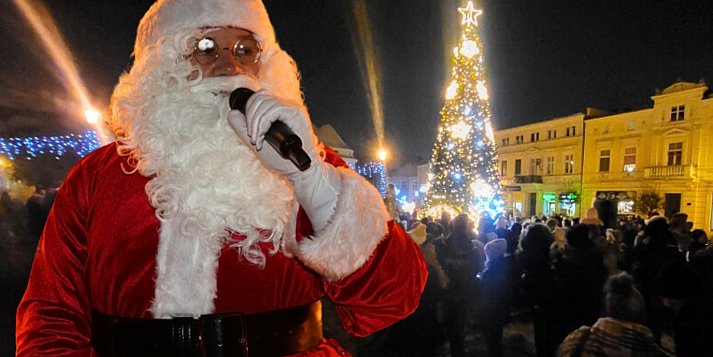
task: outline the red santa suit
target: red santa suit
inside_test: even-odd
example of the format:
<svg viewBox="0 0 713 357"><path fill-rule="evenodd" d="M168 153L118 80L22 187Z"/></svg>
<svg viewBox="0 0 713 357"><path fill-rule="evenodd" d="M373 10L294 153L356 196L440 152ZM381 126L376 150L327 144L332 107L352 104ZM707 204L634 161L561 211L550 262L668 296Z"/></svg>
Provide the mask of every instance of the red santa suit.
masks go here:
<svg viewBox="0 0 713 357"><path fill-rule="evenodd" d="M90 344L92 326L90 318L92 309L111 315L129 317L152 317L150 309L154 300L160 225L144 191L149 179L137 173L127 174L121 169L126 159L117 155L114 145L108 145L97 150L83 159L73 168L59 191L39 245L27 290L18 310L17 333L17 356L93 356ZM383 205L375 205L381 212L383 236L361 266L347 276L335 281L328 281L298 260L287 256L283 251L268 256L264 269L240 258L236 250L224 245L220 252L216 272L217 294L214 301L214 312L242 311L246 313L264 312L308 304L326 296L333 302L346 331L356 336L364 336L383 328L411 313L417 305L426 277L424 262L417 246L403 230L388 217ZM355 199L338 202L337 214L364 216L364 207ZM326 341L315 349L305 352L305 356L334 355L338 349L333 341ZM300 211L296 227L298 241L312 234L308 219ZM369 184L349 169L340 169L347 179L342 181L344 186ZM350 232L354 237L316 237L344 242L358 239L363 236L357 229ZM348 252L330 257L326 251L324 265L346 258ZM344 167L344 162L329 150L326 161ZM345 249L349 246L322 247L326 249ZM332 222L339 225L348 222Z"/></svg>
<svg viewBox="0 0 713 357"><path fill-rule="evenodd" d="M280 49L261 0L157 0L140 23L135 48L136 66L121 77L112 99L111 125L118 137L117 143L102 147L76 163L61 186L39 244L26 292L17 311L17 356L92 356L92 310L111 316L163 319L239 311L250 314L309 305L325 296L332 301L346 331L356 336L364 336L386 327L415 310L427 275L420 249L388 215L378 191L327 148L313 159L313 167L328 169L337 196L336 205L315 230L303 209L309 208L294 193L286 179L266 168L226 124L227 101L218 104L214 91L201 96L192 75L197 68L185 58L200 31L212 27L238 27L250 31L262 47L259 80L262 87L278 97L301 101L296 68L290 57ZM325 340L300 356L335 356L342 352L336 342ZM176 102L199 98L181 106Z"/></svg>

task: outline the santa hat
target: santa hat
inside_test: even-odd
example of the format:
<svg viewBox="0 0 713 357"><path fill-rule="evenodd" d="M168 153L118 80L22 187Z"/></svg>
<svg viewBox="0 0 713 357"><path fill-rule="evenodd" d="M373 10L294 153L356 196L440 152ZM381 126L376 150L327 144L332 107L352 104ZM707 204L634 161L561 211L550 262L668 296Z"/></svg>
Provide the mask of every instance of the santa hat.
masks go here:
<svg viewBox="0 0 713 357"><path fill-rule="evenodd" d="M142 63L149 54L166 43L172 43L180 48L181 44L174 42L177 35L193 31L197 34L201 28L226 27L240 28L251 32L263 49L259 61L262 66L259 79L262 87L270 90L274 94L284 98L288 98L301 103L303 98L300 88L298 71L293 60L277 43L274 30L262 0L157 0L146 13L139 24L133 55L137 63ZM180 59L188 53L178 53Z"/></svg>
<svg viewBox="0 0 713 357"><path fill-rule="evenodd" d="M581 224L602 225L603 225L603 223L599 216L598 212L596 208L590 207L585 211L585 215L581 218L580 223Z"/></svg>
<svg viewBox="0 0 713 357"><path fill-rule="evenodd" d="M426 239L426 229L427 229L426 225L419 223L421 222L416 222L412 230L408 232L408 233L414 241L418 244L422 244Z"/></svg>
<svg viewBox="0 0 713 357"><path fill-rule="evenodd" d="M275 34L266 10L261 0L158 0L151 7L144 16L139 25L135 47L135 56L139 59L145 50L154 45L160 40L171 36L180 31L193 30L209 27L232 27L241 28L252 32L262 47L264 52L268 52L275 43Z"/></svg>

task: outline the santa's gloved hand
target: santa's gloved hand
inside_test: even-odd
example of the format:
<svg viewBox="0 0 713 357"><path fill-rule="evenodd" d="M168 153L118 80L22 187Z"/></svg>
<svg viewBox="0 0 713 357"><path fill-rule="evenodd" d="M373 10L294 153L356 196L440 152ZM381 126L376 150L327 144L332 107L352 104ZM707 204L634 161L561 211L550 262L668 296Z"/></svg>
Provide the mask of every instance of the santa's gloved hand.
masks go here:
<svg viewBox="0 0 713 357"><path fill-rule="evenodd" d="M320 155L316 138L304 107L298 103L276 97L266 90L260 90L251 96L246 104L245 115L237 110L231 110L228 115L228 121L238 135L256 154L265 166L284 176L293 184L296 197L310 219L314 230L318 231L326 225L334 212L340 180L339 176L334 167L325 163ZM311 165L307 170L301 171L290 161L284 158L265 141L265 135L273 123L279 120L288 126L302 141L302 147L311 160Z"/></svg>

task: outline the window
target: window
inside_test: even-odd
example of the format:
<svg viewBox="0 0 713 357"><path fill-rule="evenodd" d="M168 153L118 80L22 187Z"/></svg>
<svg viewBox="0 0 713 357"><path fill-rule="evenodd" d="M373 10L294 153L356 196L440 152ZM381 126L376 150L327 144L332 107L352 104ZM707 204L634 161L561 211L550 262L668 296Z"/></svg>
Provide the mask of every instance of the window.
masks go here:
<svg viewBox="0 0 713 357"><path fill-rule="evenodd" d="M529 174L532 175L537 175L539 172L540 160L539 158L537 159L531 159L530 162L530 167Z"/></svg>
<svg viewBox="0 0 713 357"><path fill-rule="evenodd" d="M600 152L599 167L599 172L609 172L610 160L610 150L608 149L606 150L601 150Z"/></svg>
<svg viewBox="0 0 713 357"><path fill-rule="evenodd" d="M548 158L547 156L546 173L548 175L553 175L554 173L554 156L549 156Z"/></svg>
<svg viewBox="0 0 713 357"><path fill-rule="evenodd" d="M509 138L503 138L502 141L502 146L508 146L509 144Z"/></svg>
<svg viewBox="0 0 713 357"><path fill-rule="evenodd" d="M576 134L576 126L571 126L566 129L566 136L568 137L577 135Z"/></svg>
<svg viewBox="0 0 713 357"><path fill-rule="evenodd" d="M676 165L682 165L682 142L677 142L675 143L670 143L668 150L668 161L667 165L671 166Z"/></svg>
<svg viewBox="0 0 713 357"><path fill-rule="evenodd" d="M501 161L501 169L500 176L503 177L507 177L507 161Z"/></svg>
<svg viewBox="0 0 713 357"><path fill-rule="evenodd" d="M630 148L625 148L624 151L624 161L623 159L624 167L624 171L628 173L631 173L635 171L636 163L636 149L637 148L634 147Z"/></svg>
<svg viewBox="0 0 713 357"><path fill-rule="evenodd" d="M516 137L516 144L522 144L524 141L524 137L523 135L519 135L517 136Z"/></svg>
<svg viewBox="0 0 713 357"><path fill-rule="evenodd" d="M573 161L574 155L572 154L568 154L566 155L565 156L565 160L564 165L565 163L564 170L565 174L572 174L574 165L574 159Z"/></svg>
<svg viewBox="0 0 713 357"><path fill-rule="evenodd" d="M556 129L554 130L548 130L548 139L555 139L557 137L557 133Z"/></svg>
<svg viewBox="0 0 713 357"><path fill-rule="evenodd" d="M675 106L671 108L670 122L671 121L679 121L684 120L685 106L683 105L678 105L680 106Z"/></svg>
<svg viewBox="0 0 713 357"><path fill-rule="evenodd" d="M531 142L534 142L539 141L539 132L537 133L531 133Z"/></svg>
<svg viewBox="0 0 713 357"><path fill-rule="evenodd" d="M521 173L521 159L516 159L515 162L515 170L514 174L517 176L519 176Z"/></svg>

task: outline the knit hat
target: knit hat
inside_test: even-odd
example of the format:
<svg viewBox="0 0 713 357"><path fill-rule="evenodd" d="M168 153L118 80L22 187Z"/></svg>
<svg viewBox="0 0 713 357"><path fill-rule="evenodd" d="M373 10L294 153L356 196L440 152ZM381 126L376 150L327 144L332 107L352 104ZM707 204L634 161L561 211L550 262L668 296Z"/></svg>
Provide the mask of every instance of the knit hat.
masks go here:
<svg viewBox="0 0 713 357"><path fill-rule="evenodd" d="M700 288L703 283L701 276L696 270L681 260L671 263L662 269L656 280L656 290L659 295L666 298L677 299L684 299L693 297L700 292Z"/></svg>
<svg viewBox="0 0 713 357"><path fill-rule="evenodd" d="M589 207L585 212L584 216L580 219L580 224L582 224L603 225L603 221L599 218L599 215L597 209L593 207Z"/></svg>
<svg viewBox="0 0 713 357"><path fill-rule="evenodd" d="M422 244L426 239L426 225L419 222L417 222L417 223L412 230L408 232L408 233L414 241L418 244Z"/></svg>
<svg viewBox="0 0 713 357"><path fill-rule="evenodd" d="M484 249L487 261L491 261L497 258L504 256L507 250L507 241L501 238L497 238L488 242L485 246Z"/></svg>

